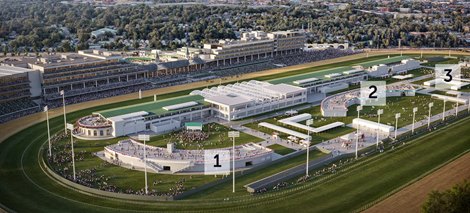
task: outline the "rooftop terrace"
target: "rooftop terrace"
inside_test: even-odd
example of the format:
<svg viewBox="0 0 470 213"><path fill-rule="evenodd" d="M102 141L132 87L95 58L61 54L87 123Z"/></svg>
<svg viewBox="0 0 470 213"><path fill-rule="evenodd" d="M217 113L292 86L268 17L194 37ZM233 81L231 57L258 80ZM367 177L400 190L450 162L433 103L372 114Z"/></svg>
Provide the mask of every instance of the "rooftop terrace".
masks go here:
<svg viewBox="0 0 470 213"><path fill-rule="evenodd" d="M121 107L107 110L98 111L93 114L99 114L107 118L123 115L136 112L143 111L156 115L163 115L174 110L167 110L163 107L169 106L191 102L197 102L199 105L193 105L189 107L185 108L178 108L175 112L180 110L184 110L190 108L197 107L203 105L208 105L204 101L204 97L197 95L188 95L167 99L161 100L154 102L150 102L139 104Z"/></svg>

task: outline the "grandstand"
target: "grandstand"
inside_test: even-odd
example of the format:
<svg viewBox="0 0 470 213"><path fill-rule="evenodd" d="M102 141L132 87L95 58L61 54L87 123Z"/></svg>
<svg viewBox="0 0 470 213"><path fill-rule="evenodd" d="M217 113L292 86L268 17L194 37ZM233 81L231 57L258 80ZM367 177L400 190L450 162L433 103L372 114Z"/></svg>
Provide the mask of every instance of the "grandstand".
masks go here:
<svg viewBox="0 0 470 213"><path fill-rule="evenodd" d="M205 101L212 104L213 112L214 115L225 120L235 120L263 113L304 103L307 101L307 91L303 88L286 84L273 84L266 82L252 80L250 81L244 82L209 88L201 90L192 91L190 94L203 96Z"/></svg>
<svg viewBox="0 0 470 213"><path fill-rule="evenodd" d="M321 105L321 111L323 116L328 117L347 117L348 108L349 106L361 103L360 98L360 90L353 90L329 96L322 100ZM413 86L404 84L398 85L387 85L386 97L405 96L415 96L415 92L416 90Z"/></svg>
<svg viewBox="0 0 470 213"><path fill-rule="evenodd" d="M410 70L416 69L420 67L420 63L417 61L406 56L398 56L394 57L390 57L385 59L376 60L368 62L361 63L357 66L367 71L370 76L375 77L389 77L395 74L400 74L405 73Z"/></svg>
<svg viewBox="0 0 470 213"><path fill-rule="evenodd" d="M308 93L324 93L344 89L344 87L336 87L339 85L346 85L346 88L352 85L359 84L360 82L368 79L367 73L361 69L345 66L346 67L341 67L323 70L319 71L296 75L276 79L268 81L269 82L275 84L283 83L297 86L302 87L307 89Z"/></svg>
<svg viewBox="0 0 470 213"><path fill-rule="evenodd" d="M38 104L34 103L32 98L40 95L40 85L37 84L35 80L39 78L39 73L25 68L0 65L0 123L19 117L36 112L39 110Z"/></svg>
<svg viewBox="0 0 470 213"><path fill-rule="evenodd" d="M167 148L155 147L156 146L145 145L146 151L147 162L144 161L144 144L133 140L126 140L120 141L116 144L106 146L104 152L104 157L111 162L122 166L131 165L135 169L143 169L146 163L151 172L158 173L164 172L171 173L192 173L196 172L199 173L204 172L204 164L209 163L205 161L204 154L205 150L188 150L176 149L172 143L167 144ZM241 145L235 147L235 169L241 169L260 164L271 162L271 155L273 152L271 149L252 143ZM225 150L229 152L233 155L231 146L228 148L218 149L221 150ZM232 165L231 160L230 161L230 165Z"/></svg>

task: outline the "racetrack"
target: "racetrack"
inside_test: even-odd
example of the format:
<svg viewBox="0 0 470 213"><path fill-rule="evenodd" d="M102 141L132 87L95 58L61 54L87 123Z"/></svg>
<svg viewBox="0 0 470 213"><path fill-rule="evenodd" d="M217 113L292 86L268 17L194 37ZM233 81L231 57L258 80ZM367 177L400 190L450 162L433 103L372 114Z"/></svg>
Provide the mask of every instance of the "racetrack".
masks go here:
<svg viewBox="0 0 470 213"><path fill-rule="evenodd" d="M398 150L390 155L373 157L364 164L351 169L347 172L336 175L324 184L317 185L309 184L295 190L286 190L264 196L246 196L225 200L222 195L215 198L195 199L172 202L143 202L116 200L92 195L83 194L58 184L45 175L40 165L39 156L41 146L45 143L47 138L46 127L43 121L43 113L30 116L0 126L3 139L8 135L13 135L0 145L0 203L9 208L22 212L89 212L93 211L108 212L125 211L129 212L162 211L224 211L257 212L270 211L274 212L289 211L325 211L336 212L353 210L371 201L392 189L400 186L403 180L411 180L416 177L469 148L468 138L460 137L468 132L469 120L456 125L450 126L449 131L444 130L422 139L418 143L409 145L406 149ZM129 99L138 95L132 94L102 100L73 105L68 108L69 112L100 105ZM55 109L53 114L58 117L51 119L52 132L60 131L63 126L63 121L61 117L61 109ZM68 119L73 120L89 113L91 109L68 114ZM436 145L442 145L443 138L454 142L454 146L445 146L434 152ZM187 85L175 86L181 90L188 89ZM152 95L153 91L146 91L145 95ZM158 91L162 92L166 89L178 91L174 89L166 88ZM18 135L12 132L23 130ZM28 122L32 123L30 128L24 129L29 126ZM10 129L2 129L11 125ZM413 162L408 165L404 162ZM416 158L419 154L424 156ZM370 182L365 180L375 180Z"/></svg>
<svg viewBox="0 0 470 213"><path fill-rule="evenodd" d="M448 164L429 175L407 187L370 208L365 211L366 213L383 212L383 213L390 212L400 212L405 213L410 212L420 212L421 207L427 198L428 194L433 190L437 190L441 191L449 189L454 185L461 182L466 179L470 179L470 153L468 153L463 156Z"/></svg>

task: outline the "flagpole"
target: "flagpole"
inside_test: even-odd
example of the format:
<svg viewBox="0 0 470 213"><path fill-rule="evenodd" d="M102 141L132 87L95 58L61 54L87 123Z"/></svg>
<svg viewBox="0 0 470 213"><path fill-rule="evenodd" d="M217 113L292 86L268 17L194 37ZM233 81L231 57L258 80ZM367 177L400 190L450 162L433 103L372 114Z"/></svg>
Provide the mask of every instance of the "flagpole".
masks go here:
<svg viewBox="0 0 470 213"><path fill-rule="evenodd" d="M66 116L65 101L65 94L64 90L61 90L61 94L63 99L63 104L64 120L64 130L66 134L67 132L67 123Z"/></svg>
<svg viewBox="0 0 470 213"><path fill-rule="evenodd" d="M69 129L70 131L71 148L72 156L72 160L73 174L73 178L75 182L76 180L76 172L75 167L74 152L73 135L73 124L66 124L66 130Z"/></svg>
<svg viewBox="0 0 470 213"><path fill-rule="evenodd" d="M48 136L49 153L49 157L52 157L51 148L50 130L49 120L48 113L48 107L46 106L45 105L44 110L46 113L47 128Z"/></svg>

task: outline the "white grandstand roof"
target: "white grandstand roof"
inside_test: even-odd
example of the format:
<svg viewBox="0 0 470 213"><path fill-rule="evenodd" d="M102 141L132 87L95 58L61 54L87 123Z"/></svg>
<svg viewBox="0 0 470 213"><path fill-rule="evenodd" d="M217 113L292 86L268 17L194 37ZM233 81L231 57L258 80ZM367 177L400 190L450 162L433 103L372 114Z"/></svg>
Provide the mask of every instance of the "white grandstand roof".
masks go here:
<svg viewBox="0 0 470 213"><path fill-rule="evenodd" d="M333 73L331 74L325 75L326 78L332 78L337 77L343 75L340 73Z"/></svg>
<svg viewBox="0 0 470 213"><path fill-rule="evenodd" d="M4 65L0 66L0 77L5 76L13 75L17 74L26 73L34 70L19 67L9 66L2 66Z"/></svg>
<svg viewBox="0 0 470 213"><path fill-rule="evenodd" d="M168 111L180 109L189 107L198 105L200 103L193 101L189 101L191 102L188 102L172 105L161 107L164 109Z"/></svg>
<svg viewBox="0 0 470 213"><path fill-rule="evenodd" d="M223 104L224 105L236 105L246 103L255 102L259 103L284 98L288 94L296 92L302 92L306 90L306 89L300 87L284 84L280 84L274 85L267 82L264 82L253 80L249 81L246 81L239 83L225 85L221 85L216 87L208 88L201 90L196 90L191 92L192 95L200 95L204 97L207 102Z"/></svg>
<svg viewBox="0 0 470 213"><path fill-rule="evenodd" d="M222 94L224 95L213 96L209 98L209 101L225 105L236 105L240 104L249 103L253 101L253 100L248 99L238 95L232 94Z"/></svg>
<svg viewBox="0 0 470 213"><path fill-rule="evenodd" d="M353 121L353 126L359 124L360 126L364 126L370 129L378 129L379 131L388 132L388 133L393 131L395 127L384 124L380 123L380 124L376 122L363 119L359 118L354 118Z"/></svg>
<svg viewBox="0 0 470 213"><path fill-rule="evenodd" d="M317 128L315 128L314 132L317 133L329 130L335 128L340 127L346 125L342 122L333 122L335 123L331 123Z"/></svg>
<svg viewBox="0 0 470 213"><path fill-rule="evenodd" d="M141 118L141 117L149 114L148 112L142 111L138 111L140 112L135 112L123 115L116 116L108 118L108 120L115 122L120 121L127 120L131 120Z"/></svg>
<svg viewBox="0 0 470 213"><path fill-rule="evenodd" d="M305 113L302 114L283 119L277 121L279 122L288 125L298 128L313 132L314 133L318 133L332 129L338 127L346 125L342 122L337 122L331 123L323 126L317 127L319 128L310 127L299 122L312 118L311 114Z"/></svg>
<svg viewBox="0 0 470 213"><path fill-rule="evenodd" d="M282 83L283 84L275 84L267 86L264 87L265 90L270 90L274 92L276 92L282 94L288 94L298 92L306 89L302 88Z"/></svg>
<svg viewBox="0 0 470 213"><path fill-rule="evenodd" d="M298 85L311 82L320 80L317 78L308 78L306 79L293 81L293 83Z"/></svg>
<svg viewBox="0 0 470 213"><path fill-rule="evenodd" d="M282 127L272 124L266 122L262 122L257 125L261 126L277 131L300 138L306 140L310 140L311 138L312 137L305 134L295 131Z"/></svg>
<svg viewBox="0 0 470 213"><path fill-rule="evenodd" d="M342 73L347 75L360 72L364 72L363 71L362 69L352 69L354 70L345 71Z"/></svg>

